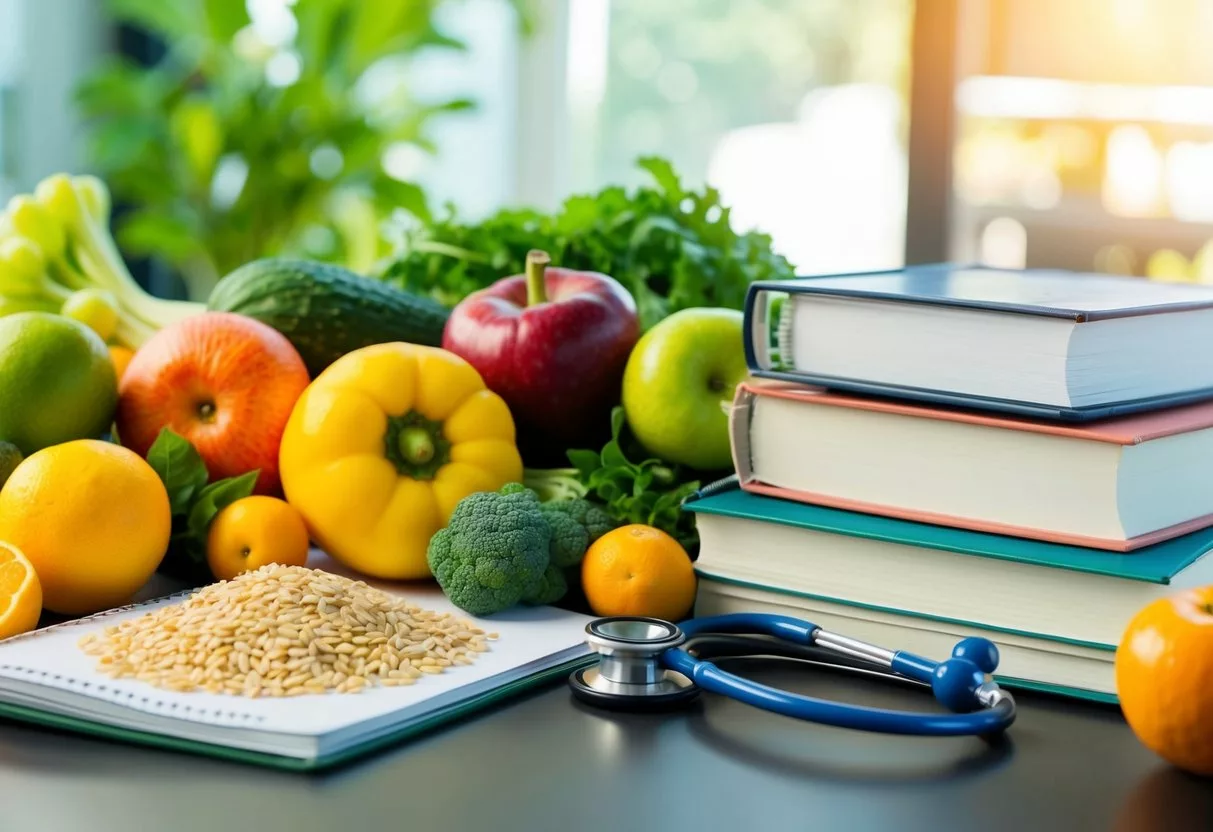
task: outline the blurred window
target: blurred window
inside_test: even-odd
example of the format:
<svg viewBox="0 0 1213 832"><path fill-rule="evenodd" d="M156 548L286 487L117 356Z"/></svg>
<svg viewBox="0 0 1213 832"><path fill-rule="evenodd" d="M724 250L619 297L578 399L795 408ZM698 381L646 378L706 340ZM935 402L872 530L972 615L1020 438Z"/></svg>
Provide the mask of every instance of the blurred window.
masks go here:
<svg viewBox="0 0 1213 832"><path fill-rule="evenodd" d="M905 213L907 108L910 32L913 10L912 0L615 0L581 0L569 4L567 86L569 121L564 192L585 191L611 184L633 184L644 176L633 164L640 155L667 157L688 185L718 187L736 225L771 233L776 247L804 273L899 266L902 262Z"/></svg>
<svg viewBox="0 0 1213 832"><path fill-rule="evenodd" d="M1148 275L1169 279L1213 281L1213 101L1213 0L974 0L965 4L959 32L963 60L955 98L958 126L954 154L953 257Z"/></svg>

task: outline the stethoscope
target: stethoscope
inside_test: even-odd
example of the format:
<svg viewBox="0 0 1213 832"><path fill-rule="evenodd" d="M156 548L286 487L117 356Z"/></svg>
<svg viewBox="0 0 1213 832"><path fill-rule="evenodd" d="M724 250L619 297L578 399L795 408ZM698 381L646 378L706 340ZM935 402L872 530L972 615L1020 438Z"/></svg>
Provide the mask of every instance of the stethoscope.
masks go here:
<svg viewBox="0 0 1213 832"><path fill-rule="evenodd" d="M586 626L587 641L599 662L571 673L569 684L577 698L596 707L631 710L653 710L684 704L705 690L789 717L846 728L894 734L934 736L983 735L1001 733L1014 722L1016 709L1013 697L988 676L997 668L999 658L996 646L984 638L966 638L955 644L951 657L938 663L904 651L892 651L824 630L814 624L791 617L755 613L696 618L677 625L657 618L622 616L595 619ZM830 665L927 685L949 714L935 714L893 711L819 699L762 685L723 670L703 656L702 645L693 656L688 642L712 643L713 639L735 655L760 652L783 657L810 659L824 654L839 658Z"/></svg>

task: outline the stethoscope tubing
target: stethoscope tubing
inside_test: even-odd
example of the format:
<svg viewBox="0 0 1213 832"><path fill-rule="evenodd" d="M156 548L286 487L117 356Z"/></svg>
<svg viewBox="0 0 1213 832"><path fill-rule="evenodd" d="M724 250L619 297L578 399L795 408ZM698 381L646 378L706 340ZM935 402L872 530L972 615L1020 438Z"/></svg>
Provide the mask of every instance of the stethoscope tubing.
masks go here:
<svg viewBox="0 0 1213 832"><path fill-rule="evenodd" d="M1015 700L989 678L999 664L996 647L984 638L966 638L957 643L949 658L937 662L906 651L894 651L823 629L810 622L788 616L757 613L737 613L691 619L676 625L656 619L624 616L599 619L586 626L589 643L603 655L598 671L575 672L569 679L575 694L589 702L608 707L645 707L686 701L702 689L776 714L832 726L878 733L923 736L965 736L998 734L1016 719ZM727 672L702 655L691 655L697 640L743 639L772 640L791 653L823 650L889 678L925 686L949 712L939 714L890 710L821 699L773 688Z"/></svg>
<svg viewBox="0 0 1213 832"><path fill-rule="evenodd" d="M1013 707L1008 700L991 708L963 714L924 714L920 712L904 712L829 701L778 690L726 672L711 662L694 658L680 648L674 648L663 654L663 664L670 669L683 674L704 690L733 698L745 704L789 717L850 729L901 735L934 736L963 736L994 733L1005 729L1013 717Z"/></svg>

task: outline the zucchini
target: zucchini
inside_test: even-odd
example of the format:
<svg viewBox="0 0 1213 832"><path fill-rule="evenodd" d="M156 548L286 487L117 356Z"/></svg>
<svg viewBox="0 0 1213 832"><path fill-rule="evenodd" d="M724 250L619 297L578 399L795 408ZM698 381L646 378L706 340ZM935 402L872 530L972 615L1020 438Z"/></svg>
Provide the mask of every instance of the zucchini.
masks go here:
<svg viewBox="0 0 1213 832"><path fill-rule="evenodd" d="M223 277L215 286L208 301L208 309L241 314L259 320L285 335L302 357L313 378L343 354L374 344L398 341L441 347L443 332L451 311L433 299L414 295L377 280L367 278L336 265L301 259L267 258L249 262Z"/></svg>

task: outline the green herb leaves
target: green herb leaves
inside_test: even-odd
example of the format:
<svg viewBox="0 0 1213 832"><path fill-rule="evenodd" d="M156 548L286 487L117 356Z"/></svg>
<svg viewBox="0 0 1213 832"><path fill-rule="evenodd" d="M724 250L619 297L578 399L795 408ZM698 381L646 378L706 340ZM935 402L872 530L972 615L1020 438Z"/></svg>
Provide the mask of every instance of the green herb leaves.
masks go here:
<svg viewBox="0 0 1213 832"><path fill-rule="evenodd" d="M210 523L218 512L232 503L252 494L259 473L256 469L239 476L209 482L210 475L202 458L188 440L166 427L162 429L147 455L148 462L163 482L169 497L172 516L172 532L168 551L161 565L161 571L183 580L195 583L207 583L213 579L206 562L206 541Z"/></svg>
<svg viewBox="0 0 1213 832"><path fill-rule="evenodd" d="M205 486L209 476L205 464L191 443L168 428L164 427L149 450L147 460L163 481L169 497L173 515L186 512L197 492Z"/></svg>
<svg viewBox="0 0 1213 832"><path fill-rule="evenodd" d="M645 330L676 310L702 306L742 308L747 287L754 280L792 278L796 273L787 260L773 251L769 236L751 232L740 234L731 229L729 208L721 204L719 192L709 187L699 191L686 189L667 160L643 157L637 164L651 176L655 185L628 192L622 187L608 187L595 194L571 196L557 213L551 215L525 210L504 210L474 225L460 224L453 215L425 220L402 237L395 257L382 276L412 292L429 295L452 307L469 293L510 275L522 273L527 251L536 247L549 253L555 266L606 273L622 283L633 295Z"/></svg>
<svg viewBox="0 0 1213 832"><path fill-rule="evenodd" d="M626 438L623 433L626 420L623 408L618 406L612 410L612 439L598 452L587 450L572 450L568 452L569 460L577 469L580 480L587 486L587 497L602 503L610 516L620 523L642 523L661 529L677 539L690 553L696 550L698 541L692 513L680 511L682 502L700 487L699 479L686 479L681 469L653 457L633 463L623 449ZM642 456L633 449L633 456Z"/></svg>

